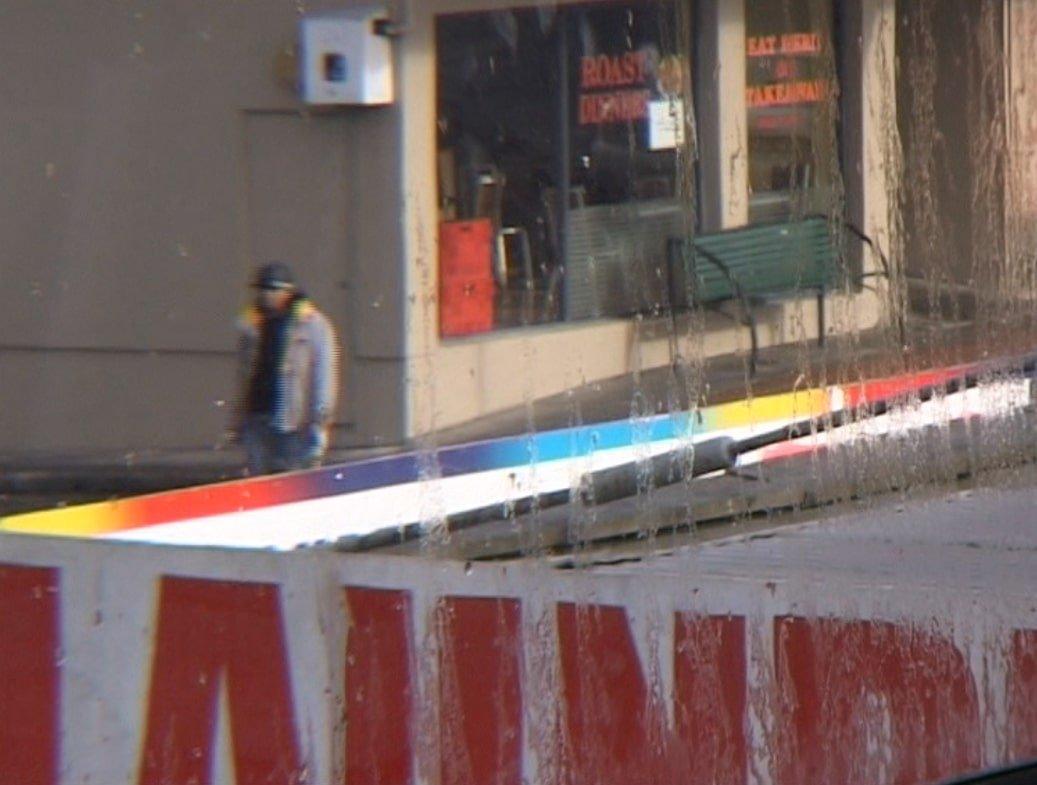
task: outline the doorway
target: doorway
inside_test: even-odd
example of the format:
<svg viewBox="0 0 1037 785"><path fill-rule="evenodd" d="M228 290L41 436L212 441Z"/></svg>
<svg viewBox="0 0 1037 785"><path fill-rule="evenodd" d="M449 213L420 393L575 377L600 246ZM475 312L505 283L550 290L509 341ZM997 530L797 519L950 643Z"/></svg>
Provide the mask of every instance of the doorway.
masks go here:
<svg viewBox="0 0 1037 785"><path fill-rule="evenodd" d="M348 128L341 118L303 116L297 113L249 112L245 114L246 195L246 257L249 269L270 260L280 260L292 267L300 287L331 320L338 334L343 354L340 365L340 404L335 423L340 427L353 422L345 387L350 355L350 286L355 267L350 255L347 207L347 177Z"/></svg>

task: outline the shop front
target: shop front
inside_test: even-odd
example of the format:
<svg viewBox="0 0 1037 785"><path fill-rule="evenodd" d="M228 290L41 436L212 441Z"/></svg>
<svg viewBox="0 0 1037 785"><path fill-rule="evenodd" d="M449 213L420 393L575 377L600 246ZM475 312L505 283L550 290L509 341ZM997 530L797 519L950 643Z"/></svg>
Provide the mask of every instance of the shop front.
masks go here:
<svg viewBox="0 0 1037 785"><path fill-rule="evenodd" d="M421 194L411 221L422 249L435 248L411 270L420 313L410 320L414 386L410 423L412 434L432 430L591 382L672 362L681 342L708 356L746 349L748 338L738 320L697 309L696 274L679 270L678 243L753 227L795 226L814 215L831 224L830 242L838 246L846 205L843 172L848 161L860 168L862 151L843 149L846 122L860 139L865 112L859 104L848 113L839 84L845 70L859 84L868 64L845 56L839 42L849 26L864 30L874 53L887 32L864 21L880 0L839 8L829 0L754 0L740 5L708 0L599 0L518 7L502 3L436 2L414 12L423 61L434 66L417 83L404 87L413 192ZM760 290L759 332L762 345L818 338L824 324L817 311L825 300L853 314L839 329L863 329L877 322L877 300L847 276L847 261L838 249L819 293L795 291L804 274L787 264L774 291ZM752 259L722 257L715 267L734 265L755 284ZM536 369L515 369L514 360L533 356ZM863 187L849 199L859 207L866 201Z"/></svg>
<svg viewBox="0 0 1037 785"><path fill-rule="evenodd" d="M678 149L684 138L683 78L688 66L675 3L627 1L447 14L435 18L437 62L437 148L440 243L440 327L444 338L471 332L606 317L622 317L660 307L663 294L653 289L651 270L662 265L666 236L681 233L691 206L682 198Z"/></svg>
<svg viewBox="0 0 1037 785"><path fill-rule="evenodd" d="M691 69L696 64L695 5L667 0L628 0L437 15L435 22L437 62L437 179L439 196L441 325L444 336L519 326L653 312L666 304L654 273L665 264L665 238L702 229L697 225L694 132L696 114L715 111L717 106L692 106ZM748 2L744 15L749 221L763 224L828 209L839 176L834 29L831 0ZM478 276L472 254L480 255Z"/></svg>

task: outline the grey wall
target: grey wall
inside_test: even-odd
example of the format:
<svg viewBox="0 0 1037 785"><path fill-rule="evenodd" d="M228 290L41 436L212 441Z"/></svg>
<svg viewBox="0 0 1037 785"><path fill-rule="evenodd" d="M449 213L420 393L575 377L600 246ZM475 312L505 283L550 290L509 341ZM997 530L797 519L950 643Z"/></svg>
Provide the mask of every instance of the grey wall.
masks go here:
<svg viewBox="0 0 1037 785"><path fill-rule="evenodd" d="M0 353L0 451L196 447L215 441L223 425L223 410L214 403L230 395L235 315L246 299L244 284L254 264L274 255L294 263L306 287L342 331L348 363L342 441L371 442L397 439L403 415L403 321L398 112L394 109L342 109L306 114L295 98L292 48L299 18L297 4L278 0L101 4L59 0L42 4L16 0L0 9ZM379 365L376 399L363 375L371 362ZM378 418L364 418L371 400L378 401Z"/></svg>

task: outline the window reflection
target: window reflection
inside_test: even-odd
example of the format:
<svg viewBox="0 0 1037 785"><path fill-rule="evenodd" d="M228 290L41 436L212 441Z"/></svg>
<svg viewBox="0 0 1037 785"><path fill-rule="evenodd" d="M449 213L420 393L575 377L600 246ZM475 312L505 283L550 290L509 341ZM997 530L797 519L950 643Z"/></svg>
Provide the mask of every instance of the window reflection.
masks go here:
<svg viewBox="0 0 1037 785"><path fill-rule="evenodd" d="M831 100L835 87L832 54L834 45L832 12L830 0L747 0L746 5L746 93L749 151L750 220L756 221L779 220L796 213L809 213L827 204L833 177L830 146Z"/></svg>
<svg viewBox="0 0 1037 785"><path fill-rule="evenodd" d="M684 108L681 100L685 62L678 54L674 4L667 2L605 2L548 9L529 9L441 15L437 20L439 206L440 210L440 333L447 337L497 328L600 316L618 316L650 308L659 298L644 290L644 269L663 260L665 235L674 233L683 215L677 197L676 151L683 140ZM659 203L648 218L636 205Z"/></svg>

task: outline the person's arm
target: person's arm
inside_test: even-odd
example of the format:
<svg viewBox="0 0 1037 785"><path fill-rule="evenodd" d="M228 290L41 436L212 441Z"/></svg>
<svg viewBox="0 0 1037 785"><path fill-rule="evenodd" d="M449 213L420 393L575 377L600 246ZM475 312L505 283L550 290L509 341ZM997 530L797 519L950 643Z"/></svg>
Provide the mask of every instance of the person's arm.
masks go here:
<svg viewBox="0 0 1037 785"><path fill-rule="evenodd" d="M333 421L338 394L338 376L339 350L334 330L331 324L323 315L318 313L314 317L312 327L314 331L313 341L314 353L311 377L311 388L309 397L311 409L308 415L309 424L318 440L320 455L327 449L328 431Z"/></svg>
<svg viewBox="0 0 1037 785"><path fill-rule="evenodd" d="M323 314L316 316L314 325L316 332L314 343L315 349L313 363L313 388L311 397L312 407L310 414L310 422L325 426L330 425L335 418L335 405L338 399L338 344L335 334L335 330L328 319Z"/></svg>
<svg viewBox="0 0 1037 785"><path fill-rule="evenodd" d="M246 405L253 368L254 353L258 334L254 322L254 318L250 311L246 311L239 319L239 332L237 350L235 389L234 399L230 403L227 427L228 434L235 438L239 437L244 423Z"/></svg>

